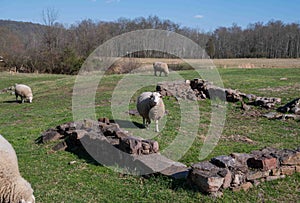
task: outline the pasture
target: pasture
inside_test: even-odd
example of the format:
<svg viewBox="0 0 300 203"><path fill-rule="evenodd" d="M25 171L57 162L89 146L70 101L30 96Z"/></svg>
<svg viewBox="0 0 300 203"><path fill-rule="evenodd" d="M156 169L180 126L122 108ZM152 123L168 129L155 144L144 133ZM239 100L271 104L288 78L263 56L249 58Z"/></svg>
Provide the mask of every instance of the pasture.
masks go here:
<svg viewBox="0 0 300 203"><path fill-rule="evenodd" d="M300 174L297 173L284 179L266 182L255 187L246 192L233 192L227 189L222 198L215 199L196 191L183 181L175 180L162 176L141 177L121 174L69 152L61 151L53 153L51 149L53 143L42 145L36 144L35 141L41 133L48 129L72 120L72 92L76 76L39 74L12 74L0 72L0 90L18 83L28 84L32 88L34 96L33 103L20 104L15 102L15 96L6 93L0 94L0 132L14 147L18 156L20 172L32 185L37 202L139 202L297 202L300 198ZM249 152L263 147L294 148L300 146L300 132L299 121L291 120L284 121L278 120L269 120L265 118L244 113L240 108L240 104L228 103L226 121L222 136L214 150L206 159L219 155L225 155L235 152ZM242 69L238 68L218 69L225 87L238 89L242 92L255 94L261 96L278 97L282 98L282 105L300 96L300 68L262 68ZM198 101L201 114L198 134L189 151L179 160L188 166L199 161L198 156L210 122L210 100ZM97 117L107 117L112 119L110 99L117 83L122 79L123 75L106 75L101 81L97 90L95 103ZM166 126L157 137L153 138L159 142L162 149L168 146L176 135L176 130L180 113L177 101L173 98L163 98L168 112ZM192 71L180 71L180 75L187 79L193 79L196 74ZM258 112L265 112L267 111L255 106L249 111ZM131 116L132 121L142 123L141 117ZM135 109L135 98L131 99L129 109ZM141 89L153 91L156 87L150 86ZM251 144L240 138L247 138L253 141ZM154 77L151 72L144 77ZM77 161L70 166L70 161ZM284 77L288 80L279 80Z"/></svg>

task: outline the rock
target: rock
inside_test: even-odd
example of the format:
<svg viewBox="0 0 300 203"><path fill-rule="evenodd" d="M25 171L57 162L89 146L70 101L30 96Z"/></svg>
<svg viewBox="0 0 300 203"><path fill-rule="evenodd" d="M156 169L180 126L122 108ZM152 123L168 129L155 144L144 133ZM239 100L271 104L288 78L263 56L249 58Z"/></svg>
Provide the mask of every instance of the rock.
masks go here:
<svg viewBox="0 0 300 203"><path fill-rule="evenodd" d="M249 158L247 162L248 167L258 169L262 169L260 170L266 171L272 169L278 168L277 159L273 157L257 157L259 158L252 157L254 158Z"/></svg>
<svg viewBox="0 0 300 203"><path fill-rule="evenodd" d="M234 187L236 187L244 183L245 181L245 175L243 173L239 172L235 173L233 175L232 184L230 184Z"/></svg>
<svg viewBox="0 0 300 203"><path fill-rule="evenodd" d="M206 193L209 193L216 192L220 189L223 184L224 180L225 179L216 174L212 174L204 171L198 170L192 170L191 175L191 179L194 184L198 186L200 190Z"/></svg>
<svg viewBox="0 0 300 203"><path fill-rule="evenodd" d="M244 190L242 191L247 191L254 186L252 184L251 182L247 182L237 187L232 188L232 191L236 192L239 191Z"/></svg>
<svg viewBox="0 0 300 203"><path fill-rule="evenodd" d="M61 142L57 144L51 149L55 151L65 150L67 148L67 144L65 142Z"/></svg>
<svg viewBox="0 0 300 203"><path fill-rule="evenodd" d="M223 176L224 180L224 181L222 185L222 188L225 189L230 187L232 179L232 172L231 174L230 170L226 169L221 171L218 173L222 178Z"/></svg>
<svg viewBox="0 0 300 203"><path fill-rule="evenodd" d="M268 113L261 115L264 117L270 119L280 119L284 116L283 115L276 112L268 112Z"/></svg>
<svg viewBox="0 0 300 203"><path fill-rule="evenodd" d="M237 162L241 164L239 165L247 165L247 161L249 158L253 158L253 155L248 154L244 153L232 153L231 155L236 161Z"/></svg>
<svg viewBox="0 0 300 203"><path fill-rule="evenodd" d="M281 172L279 168L277 169L272 169L270 173L270 175L274 176L278 176L282 173Z"/></svg>
<svg viewBox="0 0 300 203"><path fill-rule="evenodd" d="M281 165L300 165L300 152L293 150L283 149L285 150L279 150L271 154L273 155L273 156L278 158Z"/></svg>
<svg viewBox="0 0 300 203"><path fill-rule="evenodd" d="M74 139L80 139L84 136L86 136L84 135L88 133L88 132L84 130L76 130L72 132L71 135Z"/></svg>
<svg viewBox="0 0 300 203"><path fill-rule="evenodd" d="M246 179L249 181L254 180L256 180L267 177L268 175L269 177L270 171L270 170L266 171L251 171L246 175Z"/></svg>
<svg viewBox="0 0 300 203"><path fill-rule="evenodd" d="M217 166L219 167L226 168L232 167L233 168L236 164L235 160L234 158L230 156L226 156L222 155L223 156L218 156L211 159L211 162Z"/></svg>
<svg viewBox="0 0 300 203"><path fill-rule="evenodd" d="M132 154L137 154L137 155L141 154L142 144L141 139L139 139L132 137L125 137L120 139L119 149L127 153Z"/></svg>
<svg viewBox="0 0 300 203"><path fill-rule="evenodd" d="M241 104L241 109L247 111L251 109L251 107L243 102Z"/></svg>
<svg viewBox="0 0 300 203"><path fill-rule="evenodd" d="M106 117L102 117L104 118L100 118L99 117L98 122L106 123L104 124L110 124L110 120Z"/></svg>
<svg viewBox="0 0 300 203"><path fill-rule="evenodd" d="M48 131L43 132L40 138L39 142L44 143L46 143L52 141L58 140L64 137L64 134L57 133L59 132L55 129L51 128L47 130Z"/></svg>
<svg viewBox="0 0 300 203"><path fill-rule="evenodd" d="M207 161L203 161L205 162L200 162L192 165L192 169L194 169L204 171L210 171L214 170L217 171L220 169L213 164Z"/></svg>
<svg viewBox="0 0 300 203"><path fill-rule="evenodd" d="M280 175L276 176L270 176L266 177L266 181L271 181L284 178L287 176L284 175Z"/></svg>
<svg viewBox="0 0 300 203"><path fill-rule="evenodd" d="M76 163L76 161L71 161L67 164L72 165Z"/></svg>
<svg viewBox="0 0 300 203"><path fill-rule="evenodd" d="M300 106L300 98L297 98L289 102L283 106L280 107L276 110L282 113L289 113L298 114Z"/></svg>
<svg viewBox="0 0 300 203"><path fill-rule="evenodd" d="M294 166L281 166L280 171L281 169L281 174L284 175L291 175L295 173L296 171L296 167Z"/></svg>

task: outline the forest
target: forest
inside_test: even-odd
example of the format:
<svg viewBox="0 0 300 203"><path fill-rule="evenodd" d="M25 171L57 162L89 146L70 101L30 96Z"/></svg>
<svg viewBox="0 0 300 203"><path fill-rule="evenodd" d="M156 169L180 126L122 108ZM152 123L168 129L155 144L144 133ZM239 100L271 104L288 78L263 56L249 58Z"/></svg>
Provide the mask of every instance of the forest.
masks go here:
<svg viewBox="0 0 300 203"><path fill-rule="evenodd" d="M14 67L20 72L33 72L46 73L69 74L76 74L84 61L95 48L115 36L131 31L143 29L160 29L175 32L187 37L195 42L205 49L208 55L212 58L298 58L300 54L300 23L290 23L288 24L278 20L271 20L267 23L259 22L249 24L245 29L235 24L229 27L219 27L211 32L206 32L195 28L185 27L166 19L161 19L157 16L141 17L133 19L121 18L115 21L108 22L102 21L96 21L89 19L80 21L67 26L57 22L57 14L53 11L49 11L43 14L43 24L36 24L29 22L19 22L7 20L0 20L0 57L4 67ZM177 57L163 53L156 53L154 50L140 53L131 53L129 57L143 57L147 58L156 57Z"/></svg>

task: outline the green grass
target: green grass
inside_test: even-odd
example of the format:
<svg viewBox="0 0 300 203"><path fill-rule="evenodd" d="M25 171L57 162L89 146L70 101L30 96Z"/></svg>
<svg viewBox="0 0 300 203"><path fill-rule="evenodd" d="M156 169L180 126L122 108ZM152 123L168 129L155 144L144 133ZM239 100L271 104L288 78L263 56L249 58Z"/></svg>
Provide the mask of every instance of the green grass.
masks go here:
<svg viewBox="0 0 300 203"><path fill-rule="evenodd" d="M72 120L72 91L76 76L22 74L10 75L6 73L0 73L0 90L18 83L28 84L32 87L34 94L34 99L32 104L27 103L23 104L15 103L15 95L0 94L0 132L14 147L18 156L20 172L33 186L37 202L150 202L288 202L297 202L300 198L299 188L300 174L296 174L281 180L264 183L246 192L239 192L235 193L226 189L223 197L219 199L213 199L192 189L183 181L177 181L161 176L146 178L120 174L100 165L96 165L74 154L63 151L51 153L52 144L40 145L35 144L35 139L39 137L42 132L50 128ZM293 121L268 120L260 117L242 116L243 112L239 109L239 105L230 103L228 105L226 122L222 136L214 150L206 159L219 155L225 155L234 152L246 152L266 146L282 148L293 148L299 145L300 141L299 137L300 133L299 122ZM229 87L247 93L251 93L261 96L281 97L283 102L300 96L300 69L266 69L219 69L225 87ZM192 145L180 161L188 165L199 161L199 154L210 123L210 100L199 101L199 108L201 116L199 126L199 131ZM165 104L169 113L166 117L165 129L152 139L159 141L162 150L168 146L177 135L180 116L179 105L174 98L164 98ZM98 88L95 101L97 117L107 117L112 118L111 107L111 95L118 81L122 79L122 75L110 75L103 78ZM255 144L251 144L235 141L226 138L238 135L244 136L253 140ZM142 91L153 90L154 86L147 86L140 89L132 96L129 109L135 109L135 97ZM183 71L179 73L188 80L196 77L193 71ZM139 123L143 120L139 117L131 116L131 120ZM284 91L271 91L279 88L284 88ZM72 160L77 162L72 165L67 165ZM155 126L151 125L149 132L153 131ZM285 76L288 80L278 80ZM257 107L251 110L262 110ZM143 77L154 77L151 75Z"/></svg>

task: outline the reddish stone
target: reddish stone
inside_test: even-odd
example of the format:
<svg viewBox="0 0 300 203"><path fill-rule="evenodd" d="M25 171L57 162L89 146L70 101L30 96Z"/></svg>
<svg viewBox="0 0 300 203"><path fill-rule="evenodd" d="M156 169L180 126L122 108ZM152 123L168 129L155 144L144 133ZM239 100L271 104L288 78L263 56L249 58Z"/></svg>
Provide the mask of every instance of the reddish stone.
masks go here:
<svg viewBox="0 0 300 203"><path fill-rule="evenodd" d="M272 157L268 156L270 157L263 157L255 158L255 157L248 159L247 164L249 167L258 169L262 169L264 171L277 168L278 167L277 160L276 158Z"/></svg>
<svg viewBox="0 0 300 203"><path fill-rule="evenodd" d="M223 184L224 180L225 179L217 175L209 174L211 173L206 173L202 171L197 170L193 170L192 173L192 182L198 186L200 190L207 193L216 192L220 189Z"/></svg>

